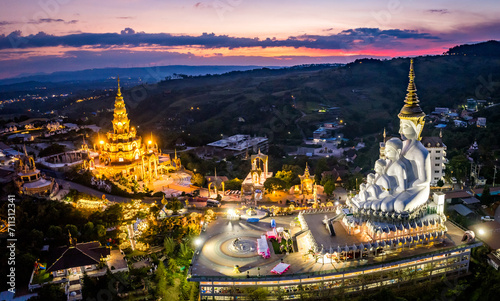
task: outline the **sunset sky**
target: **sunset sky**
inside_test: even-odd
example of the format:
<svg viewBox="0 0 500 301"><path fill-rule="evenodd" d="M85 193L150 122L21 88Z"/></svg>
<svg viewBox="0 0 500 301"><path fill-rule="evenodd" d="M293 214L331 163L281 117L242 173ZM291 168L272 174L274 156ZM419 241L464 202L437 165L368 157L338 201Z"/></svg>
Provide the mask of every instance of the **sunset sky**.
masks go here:
<svg viewBox="0 0 500 301"><path fill-rule="evenodd" d="M3 3L0 13L0 78L32 73L111 67L132 67L179 64L184 65L265 65L280 66L313 63L349 62L359 57L386 57L440 54L452 46L500 38L500 4L498 0L455 1L423 0L347 0L214 0L208 1L190 0L17 0Z"/></svg>

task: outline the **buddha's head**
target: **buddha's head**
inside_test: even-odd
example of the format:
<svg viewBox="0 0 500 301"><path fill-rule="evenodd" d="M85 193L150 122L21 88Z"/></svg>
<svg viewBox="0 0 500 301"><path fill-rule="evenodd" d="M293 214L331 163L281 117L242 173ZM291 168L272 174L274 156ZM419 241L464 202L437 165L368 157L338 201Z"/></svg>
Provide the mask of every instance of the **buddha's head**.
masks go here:
<svg viewBox="0 0 500 301"><path fill-rule="evenodd" d="M377 174L383 174L385 169L387 165L387 162L383 159L378 159L375 163L375 168L374 168Z"/></svg>
<svg viewBox="0 0 500 301"><path fill-rule="evenodd" d="M366 184L365 183L361 183L359 188L360 192L367 190L366 189Z"/></svg>
<svg viewBox="0 0 500 301"><path fill-rule="evenodd" d="M420 140L420 135L423 129L423 122L419 121L415 121L407 119L401 119L400 122L400 127L399 132L401 135L401 139L406 140Z"/></svg>
<svg viewBox="0 0 500 301"><path fill-rule="evenodd" d="M373 184L375 180L375 175L372 173L371 173L367 175L367 183L369 184Z"/></svg>
<svg viewBox="0 0 500 301"><path fill-rule="evenodd" d="M398 160L402 150L402 142L400 139L396 138L392 138L386 142L385 149L385 155L389 160L394 161Z"/></svg>

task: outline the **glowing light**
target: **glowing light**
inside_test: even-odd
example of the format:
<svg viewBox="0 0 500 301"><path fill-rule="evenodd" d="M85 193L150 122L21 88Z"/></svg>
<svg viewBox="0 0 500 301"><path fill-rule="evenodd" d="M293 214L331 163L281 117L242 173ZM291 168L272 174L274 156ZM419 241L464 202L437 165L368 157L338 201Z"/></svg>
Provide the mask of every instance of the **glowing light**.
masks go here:
<svg viewBox="0 0 500 301"><path fill-rule="evenodd" d="M235 215L235 211L233 209L229 209L227 212L228 215L230 216L234 216Z"/></svg>
<svg viewBox="0 0 500 301"><path fill-rule="evenodd" d="M148 144L152 144L152 141L150 140L149 139Z"/></svg>
<svg viewBox="0 0 500 301"><path fill-rule="evenodd" d="M480 235L484 235L485 233L486 232L482 229L479 229L478 232Z"/></svg>
<svg viewBox="0 0 500 301"><path fill-rule="evenodd" d="M102 145L103 143L104 145L104 141L102 139L99 143Z"/></svg>
<svg viewBox="0 0 500 301"><path fill-rule="evenodd" d="M195 239L194 242L195 246L200 246L202 243L203 242L201 238L199 238L199 237Z"/></svg>

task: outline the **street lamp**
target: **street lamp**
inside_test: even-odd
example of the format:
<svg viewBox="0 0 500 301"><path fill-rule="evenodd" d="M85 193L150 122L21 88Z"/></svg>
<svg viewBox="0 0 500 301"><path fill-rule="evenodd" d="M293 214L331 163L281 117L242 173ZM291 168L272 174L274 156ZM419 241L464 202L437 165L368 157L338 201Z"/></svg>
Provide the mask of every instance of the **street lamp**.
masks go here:
<svg viewBox="0 0 500 301"><path fill-rule="evenodd" d="M197 247L201 245L202 243L202 239L198 237L198 239L197 237L194 241L195 246Z"/></svg>

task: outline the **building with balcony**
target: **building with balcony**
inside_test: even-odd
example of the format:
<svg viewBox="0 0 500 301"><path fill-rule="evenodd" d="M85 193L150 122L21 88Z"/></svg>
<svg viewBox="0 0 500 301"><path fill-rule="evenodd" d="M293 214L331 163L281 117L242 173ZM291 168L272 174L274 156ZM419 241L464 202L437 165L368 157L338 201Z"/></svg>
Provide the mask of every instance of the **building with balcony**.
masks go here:
<svg viewBox="0 0 500 301"><path fill-rule="evenodd" d="M444 181L445 169L445 163L447 163L446 154L447 147L442 140L442 136L440 133L440 137L423 137L421 141L424 146L428 151L430 156L431 166L431 186L436 186L439 179Z"/></svg>

